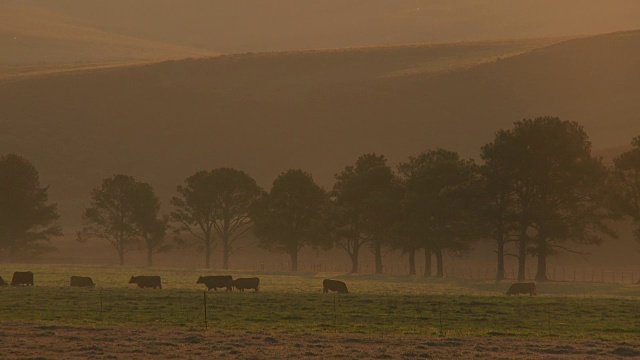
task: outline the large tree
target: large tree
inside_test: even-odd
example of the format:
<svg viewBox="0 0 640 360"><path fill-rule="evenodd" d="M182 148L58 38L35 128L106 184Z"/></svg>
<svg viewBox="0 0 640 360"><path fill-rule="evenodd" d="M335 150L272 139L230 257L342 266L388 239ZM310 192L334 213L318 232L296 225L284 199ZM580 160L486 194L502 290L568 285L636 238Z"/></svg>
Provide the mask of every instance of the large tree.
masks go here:
<svg viewBox="0 0 640 360"><path fill-rule="evenodd" d="M483 158L489 166L503 168L503 181L508 182L512 197L513 215L517 222L518 236L518 280L525 279L525 261L527 253L536 256L538 265L536 280L543 281L547 280L546 270L547 258L559 249L572 250L565 244L568 240L584 244L600 244L603 239L602 235L616 236L604 221L611 216L603 205L607 172L601 162L591 156L591 145L582 127L576 122L563 121L554 117L542 117L531 120L527 119L515 123L513 129L498 131L495 141L483 147Z"/></svg>
<svg viewBox="0 0 640 360"><path fill-rule="evenodd" d="M376 273L382 273L383 269L382 260L382 245L389 236L391 225L399 216L399 207L402 193L399 181L386 163L384 156L372 154L365 154L357 160L355 166L347 166L341 173L336 175L337 181L334 186L331 196L335 205L336 225L336 245L346 251L352 262L351 273L358 273L358 266L359 250L364 244L369 243L374 254Z"/></svg>
<svg viewBox="0 0 640 360"><path fill-rule="evenodd" d="M229 168L223 168L211 171L211 176L216 196L216 201L215 206L216 212L214 226L215 232L222 244L223 256L223 269L228 269L229 265L229 258L235 249L234 246L237 240L247 233L253 225L253 221L249 216L249 210L258 199L263 194L263 190L256 184L255 180L245 173L241 171Z"/></svg>
<svg viewBox="0 0 640 360"><path fill-rule="evenodd" d="M84 212L82 216L83 222L83 228L77 234L77 239L80 243L92 238L97 238L105 240L115 249L118 255L120 265L124 265L126 253L137 248L141 239L146 236L151 237L160 237L164 231L159 224L155 223L160 205L159 201L150 185L136 180L130 176L119 174L104 180L99 188L94 188L90 205Z"/></svg>
<svg viewBox="0 0 640 360"><path fill-rule="evenodd" d="M50 244L51 237L62 236L61 228L56 222L59 217L56 204L48 204L48 188L40 186L38 171L30 162L15 154L8 154L0 157L0 255L16 258L28 258L54 249Z"/></svg>
<svg viewBox="0 0 640 360"><path fill-rule="evenodd" d="M496 245L497 264L496 281L505 280L505 265L506 247L509 242L517 241L518 225L516 219L514 186L511 173L512 169L510 165L493 159L491 153L492 148L485 146L482 150L482 157L485 162L480 169L481 178L477 190L478 200L473 208L475 211L474 218L478 221L479 227L482 231L482 237L493 240Z"/></svg>
<svg viewBox="0 0 640 360"><path fill-rule="evenodd" d="M259 246L268 250L283 252L289 255L291 260L291 271L298 271L298 253L304 246L322 247L329 248L326 213L328 197L325 191L313 181L311 175L301 170L292 169L282 174L274 180L271 191L253 206L251 216L254 222L253 232L259 239Z"/></svg>
<svg viewBox="0 0 640 360"><path fill-rule="evenodd" d="M456 252L468 249L473 236L471 223L468 217L468 209L472 200L468 190L468 184L474 180L475 172L475 166L472 161L460 159L457 153L442 149L437 149L424 152L416 157L410 157L409 161L399 165L399 171L403 178L406 189L406 195L404 203L405 220L407 228L406 237L407 241L415 247L419 246L425 250L425 275L430 275L431 261L431 254L435 254L437 265L437 277L444 277L443 251L451 251Z"/></svg>
<svg viewBox="0 0 640 360"><path fill-rule="evenodd" d="M632 140L632 149L622 154L614 159L614 166L612 178L612 183L615 188L615 201L613 205L624 214L631 218L635 224L634 234L638 242L640 242L640 135Z"/></svg>
<svg viewBox="0 0 640 360"><path fill-rule="evenodd" d="M175 209L172 215L173 220L179 224L176 232L184 234L178 238L181 243L191 246L196 246L204 251L205 257L205 268L211 268L211 256L216 245L216 240L221 240L223 251L223 268L228 269L230 256L234 249L234 242L251 229L253 223L248 214L250 209L263 192L253 179L244 172L230 168L220 168L209 171L199 171L187 179L184 186L179 186L178 191L182 197L174 197L172 203Z"/></svg>

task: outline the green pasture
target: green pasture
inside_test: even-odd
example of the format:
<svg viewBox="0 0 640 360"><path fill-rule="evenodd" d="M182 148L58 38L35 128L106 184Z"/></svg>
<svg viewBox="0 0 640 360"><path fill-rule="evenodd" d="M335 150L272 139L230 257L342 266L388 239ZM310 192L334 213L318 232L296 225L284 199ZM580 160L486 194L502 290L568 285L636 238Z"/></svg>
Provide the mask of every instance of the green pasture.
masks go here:
<svg viewBox="0 0 640 360"><path fill-rule="evenodd" d="M13 271L34 271L35 287L0 287L0 320L23 320L61 323L104 324L205 328L205 296L207 328L236 330L359 333L398 334L417 334L431 336L493 336L614 339L635 339L640 333L640 286L605 283L538 283L538 296L504 296L509 283L497 284L491 281L427 278L411 276L348 275L331 273L290 273L189 270L184 269L46 265L0 265L0 275L8 282ZM260 291L206 292L204 286L196 283L198 275L230 274L236 277L258 276L261 280ZM131 275L161 275L163 290L141 289L127 283ZM350 294L323 294L321 290L323 278L336 278L347 282ZM70 288L68 283L70 275L91 276L98 286L92 289Z"/></svg>

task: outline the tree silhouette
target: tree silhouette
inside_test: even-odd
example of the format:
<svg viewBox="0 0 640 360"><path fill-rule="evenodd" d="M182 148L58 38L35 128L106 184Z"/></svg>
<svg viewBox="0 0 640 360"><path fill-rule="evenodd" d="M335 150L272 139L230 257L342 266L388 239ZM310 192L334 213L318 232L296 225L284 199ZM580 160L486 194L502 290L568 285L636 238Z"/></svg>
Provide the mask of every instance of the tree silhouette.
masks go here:
<svg viewBox="0 0 640 360"><path fill-rule="evenodd" d="M54 249L50 244L51 237L62 236L61 228L56 222L59 217L56 204L48 204L48 188L40 186L38 172L30 162L15 154L8 154L0 157L0 254L14 258L29 258Z"/></svg>
<svg viewBox="0 0 640 360"><path fill-rule="evenodd" d="M298 253L305 246L321 247L328 248L330 245L327 227L326 212L328 199L325 191L315 183L310 175L300 170L289 170L275 179L270 192L254 205L251 212L251 217L255 224L253 229L254 233L259 239L259 246L268 250L284 252L290 256L292 272L298 270Z"/></svg>
<svg viewBox="0 0 640 360"><path fill-rule="evenodd" d="M397 220L400 214L399 207L402 194L400 184L390 167L387 166L385 157L372 154L365 154L357 160L355 166L347 166L341 173L336 175L337 181L334 186L331 196L335 205L334 218L336 245L346 251L350 258L352 263L351 273L358 273L358 260L360 248L366 243L370 244L375 257L375 265L376 273L383 273L381 245L389 238L392 222Z"/></svg>
<svg viewBox="0 0 640 360"><path fill-rule="evenodd" d="M131 176L118 174L104 180L100 187L93 189L90 207L85 210L82 216L83 222L83 229L77 233L77 239L80 243L92 238L104 239L115 249L118 255L120 265L124 265L125 261L124 254L136 248L142 238L146 237L157 242L160 237L164 235L162 225L156 222L159 206L159 201L149 184L137 181Z"/></svg>
<svg viewBox="0 0 640 360"><path fill-rule="evenodd" d="M499 130L494 141L483 148L483 157L489 166L502 169L503 185L510 187L513 215L517 222L518 242L518 280L525 280L525 256L530 253L537 257L538 265L536 280L547 281L546 268L547 258L559 249L573 251L564 244L567 240L587 244L600 244L603 240L602 235L616 236L614 232L607 226L605 220L612 216L604 206L606 190L605 186L607 175L605 167L591 156L591 145L581 126L574 122L563 121L554 117L541 117L532 120L526 119L515 123L513 130Z"/></svg>
<svg viewBox="0 0 640 360"><path fill-rule="evenodd" d="M614 204L615 208L633 220L636 226L634 233L637 241L640 242L640 135L632 140L632 149L620 155L614 159L614 167L612 177L612 182L615 187L615 193Z"/></svg>
<svg viewBox="0 0 640 360"><path fill-rule="evenodd" d="M475 167L472 161L460 159L457 153L441 149L425 151L416 157L410 157L409 161L399 165L399 171L403 178L406 189L406 195L404 203L405 222L408 229L408 240L416 249L418 245L426 250L425 255L433 253L436 257L437 267L436 277L444 277L443 252L447 250L456 252L468 249L470 242L474 237L467 214L472 198L468 193L468 184L474 180ZM425 274L429 274L429 270L425 269ZM431 267L430 261L427 265Z"/></svg>
<svg viewBox="0 0 640 360"><path fill-rule="evenodd" d="M181 242L189 246L197 246L203 249L205 254L205 267L210 268L210 259L215 247L216 236L221 240L223 251L223 269L229 269L229 258L233 251L236 240L248 232L254 224L248 214L250 209L263 192L252 178L244 172L230 168L220 168L215 170L198 172L187 179L184 186L179 186L178 191L182 197L174 197L172 203L176 209L172 214L172 219L179 224L178 233L189 233L191 237L179 237Z"/></svg>

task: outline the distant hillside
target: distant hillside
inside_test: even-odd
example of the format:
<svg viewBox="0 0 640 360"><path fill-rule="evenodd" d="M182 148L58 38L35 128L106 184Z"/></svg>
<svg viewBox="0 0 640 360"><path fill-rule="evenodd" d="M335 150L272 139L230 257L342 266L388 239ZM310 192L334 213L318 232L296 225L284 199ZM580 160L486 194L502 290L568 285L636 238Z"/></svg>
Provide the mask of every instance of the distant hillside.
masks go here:
<svg viewBox="0 0 640 360"><path fill-rule="evenodd" d="M0 76L17 75L46 71L53 71L78 67L84 67L88 64L103 66L107 63L138 62L142 61L176 59L190 57L212 56L213 52L141 39L125 35L112 33L95 28L90 22L65 15L17 0L5 0L0 3Z"/></svg>
<svg viewBox="0 0 640 360"><path fill-rule="evenodd" d="M267 189L278 174L292 167L307 170L326 188L332 185L334 174L366 152L385 154L393 165L429 148L446 147L467 156L477 157L480 146L492 140L495 130L510 127L514 120L543 115L555 115L582 123L598 149L628 144L633 136L640 134L638 107L640 100L640 32L625 32L568 41L488 63L455 67L456 59L485 59L497 49L511 49L514 43L464 43L444 45L236 55L204 59L166 62L152 65L80 72L0 82L0 153L16 152L33 161L41 174L43 183L50 185L51 198L59 203L66 225L78 224L80 211L87 205L90 192L102 179L121 171L153 184L166 204L181 181L197 170L228 166L246 171Z"/></svg>
<svg viewBox="0 0 640 360"><path fill-rule="evenodd" d="M639 28L640 6L637 0L386 0L237 0L230 1L194 0L118 0L98 1L76 0L25 0L29 3L89 22L108 32L224 53L233 53L350 47L525 38L602 33Z"/></svg>

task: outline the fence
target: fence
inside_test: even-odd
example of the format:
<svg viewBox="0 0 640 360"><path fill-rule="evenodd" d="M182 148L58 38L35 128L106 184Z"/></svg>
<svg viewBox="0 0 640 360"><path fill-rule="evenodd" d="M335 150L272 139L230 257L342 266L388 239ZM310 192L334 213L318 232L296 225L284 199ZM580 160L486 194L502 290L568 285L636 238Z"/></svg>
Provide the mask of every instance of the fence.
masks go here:
<svg viewBox="0 0 640 360"><path fill-rule="evenodd" d="M1 320L13 319L75 323L101 323L188 327L200 329L259 330L327 332L369 332L385 334L464 335L511 335L525 333L537 336L547 336L551 334L588 334L592 336L633 336L637 333L640 316L638 298L566 297L559 298L537 297L487 297L468 295L380 293L372 293L340 295L319 293L253 292L246 293L206 292L195 290L165 290L108 288L104 289L88 289L40 287L3 288L0 304L4 310L0 315Z"/></svg>
<svg viewBox="0 0 640 360"><path fill-rule="evenodd" d="M619 269L615 270L604 269L563 267L550 265L547 269L547 278L552 281L563 282L617 283L628 284L634 284L640 281L640 270ZM444 267L444 276L449 278L487 280L495 280L497 271L496 266L479 266L449 265ZM351 273L351 264L332 262L299 262L297 271L310 272L320 272ZM257 271L290 271L290 262L283 261L279 262L259 263L249 262L241 263L238 269ZM409 265L405 263L385 263L383 267L383 274L390 275L409 275ZM375 274L375 267L373 263L364 262L359 264L359 274ZM505 280L517 280L517 268L511 266L505 268ZM537 269L533 267L527 267L525 273L525 280L534 281ZM424 274L424 265L416 265L416 275ZM436 274L435 264L432 270L432 275Z"/></svg>

